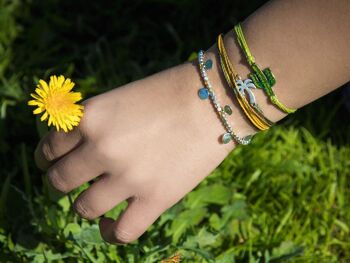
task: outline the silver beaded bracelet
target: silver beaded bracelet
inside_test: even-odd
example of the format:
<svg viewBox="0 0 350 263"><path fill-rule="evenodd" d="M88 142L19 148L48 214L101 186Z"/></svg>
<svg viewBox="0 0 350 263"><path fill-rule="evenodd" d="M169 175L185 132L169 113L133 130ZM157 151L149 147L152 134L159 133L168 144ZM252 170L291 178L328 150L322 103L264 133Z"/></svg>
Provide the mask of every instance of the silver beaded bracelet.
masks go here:
<svg viewBox="0 0 350 263"><path fill-rule="evenodd" d="M232 114L232 110L230 106L226 105L222 108L218 99L217 98L210 82L206 71L212 68L213 63L211 59L204 61L204 51L200 50L198 53L198 61L199 69L202 80L205 86L198 90L198 95L200 99L204 100L210 98L214 105L215 109L218 113L223 124L227 132L221 136L222 142L226 144L233 140L240 144L246 145L250 143L252 136L240 137L234 133L232 128L227 119L227 114L230 115Z"/></svg>

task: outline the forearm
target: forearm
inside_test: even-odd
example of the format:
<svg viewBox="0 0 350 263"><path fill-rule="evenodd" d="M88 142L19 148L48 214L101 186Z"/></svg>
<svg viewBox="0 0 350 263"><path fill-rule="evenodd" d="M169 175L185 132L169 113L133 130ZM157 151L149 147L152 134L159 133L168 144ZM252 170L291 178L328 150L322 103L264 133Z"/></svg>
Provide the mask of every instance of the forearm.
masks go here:
<svg viewBox="0 0 350 263"><path fill-rule="evenodd" d="M251 15L244 23L245 34L256 57L262 67L271 67L277 80L275 91L283 102L290 107L299 108L313 101L335 89L350 80L350 54L349 50L350 38L350 2L346 0L329 1L325 0L288 0L278 1L274 0ZM277 119L282 117L277 109L271 106L271 117ZM227 46L232 46L233 39L232 33L227 36ZM237 59L243 59L236 55L238 51L234 50L230 53L237 64ZM242 66L241 71L244 76L247 71L247 67Z"/></svg>
<svg viewBox="0 0 350 263"><path fill-rule="evenodd" d="M272 87L280 101L291 108L299 108L313 101L339 87L350 79L350 54L349 50L350 38L350 2L346 0L332 1L302 0L298 1L288 0L279 1L275 0L265 5L247 18L242 25L248 43L253 54L261 68L270 67L276 78L277 83ZM224 79L218 62L217 49L215 45L207 51L207 56L213 58L215 66L209 76L224 104L234 104L239 107L227 85ZM239 74L244 78L251 72L244 55L235 39L232 29L225 37L225 45L231 60ZM271 104L262 90L255 88L254 93L261 108L270 120L278 121L287 115ZM237 129L241 129L241 135L255 133L254 129L238 108L231 117L231 121L236 124Z"/></svg>

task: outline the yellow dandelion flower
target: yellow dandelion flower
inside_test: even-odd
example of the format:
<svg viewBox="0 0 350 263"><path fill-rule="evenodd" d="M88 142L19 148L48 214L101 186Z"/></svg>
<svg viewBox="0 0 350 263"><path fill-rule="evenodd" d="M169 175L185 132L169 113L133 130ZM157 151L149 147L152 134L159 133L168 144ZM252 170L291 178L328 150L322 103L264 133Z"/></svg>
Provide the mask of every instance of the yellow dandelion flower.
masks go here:
<svg viewBox="0 0 350 263"><path fill-rule="evenodd" d="M40 80L34 93L30 95L35 99L28 101L28 105L38 107L32 112L35 114L43 114L40 119L42 121L48 120L48 126L54 125L58 132L61 128L66 132L73 129L73 127L78 125L83 114L83 106L75 103L82 99L81 92L71 92L75 84L68 78L66 79L62 75L58 77L54 75L50 77L49 85L44 80Z"/></svg>

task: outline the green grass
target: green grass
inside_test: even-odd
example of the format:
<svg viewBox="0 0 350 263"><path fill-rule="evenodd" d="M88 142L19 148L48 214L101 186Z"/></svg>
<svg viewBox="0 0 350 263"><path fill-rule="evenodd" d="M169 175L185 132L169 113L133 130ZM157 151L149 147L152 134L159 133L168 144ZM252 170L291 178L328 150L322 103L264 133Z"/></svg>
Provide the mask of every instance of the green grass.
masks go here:
<svg viewBox="0 0 350 263"><path fill-rule="evenodd" d="M34 118L26 102L38 78L45 78L54 73L73 77L86 98L182 62L196 49L209 47L219 32L228 30L236 21L243 19L265 1L223 1L213 6L211 1L197 1L154 0L126 2L120 1L42 1L0 1L0 178L2 182L0 192L0 262L157 262L179 251L185 262L320 262L350 262L350 213L348 206L350 195L350 142L349 115L342 104L340 91L336 92L304 108L269 131L259 134L250 146L236 148L214 172L180 202L163 214L137 242L126 246L111 246L101 240L96 221L81 220L71 210L71 204L82 188L67 196L61 196L51 190L41 172L35 167L32 154L39 137ZM115 218L126 207L124 202L108 213Z"/></svg>

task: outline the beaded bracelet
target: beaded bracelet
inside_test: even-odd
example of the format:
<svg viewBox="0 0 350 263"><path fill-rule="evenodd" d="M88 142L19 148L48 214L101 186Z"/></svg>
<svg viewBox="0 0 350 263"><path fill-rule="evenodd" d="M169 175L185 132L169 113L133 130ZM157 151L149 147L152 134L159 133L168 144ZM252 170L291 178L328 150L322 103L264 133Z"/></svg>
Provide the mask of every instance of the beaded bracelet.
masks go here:
<svg viewBox="0 0 350 263"><path fill-rule="evenodd" d="M230 141L233 140L240 144L246 145L250 143L252 136L240 137L234 133L232 128L227 119L227 114L233 114L231 109L227 104L223 110L218 99L213 90L206 71L212 68L212 60L210 59L204 62L204 51L200 50L198 53L198 61L199 69L202 80L204 84L204 87L198 90L198 96L203 100L210 98L224 126L227 131L226 133L222 135L222 142L226 144Z"/></svg>
<svg viewBox="0 0 350 263"><path fill-rule="evenodd" d="M268 96L271 102L281 110L287 113L292 113L296 111L295 109L288 108L280 102L272 89L272 87L276 82L273 74L270 68L268 68L261 70L256 63L254 58L249 48L246 40L244 36L242 28L240 23L233 27L236 34L237 40L242 50L246 57L248 63L254 72L248 75L252 80L256 87L263 89Z"/></svg>
<svg viewBox="0 0 350 263"><path fill-rule="evenodd" d="M233 65L229 59L223 41L221 33L218 37L217 42L218 53L220 58L221 68L223 72L225 78L230 88L233 89L235 95L243 111L254 126L260 130L266 130L270 128L274 123L266 118L258 107L249 105L250 104L245 97L239 90L239 81L241 81L240 77L234 70Z"/></svg>

